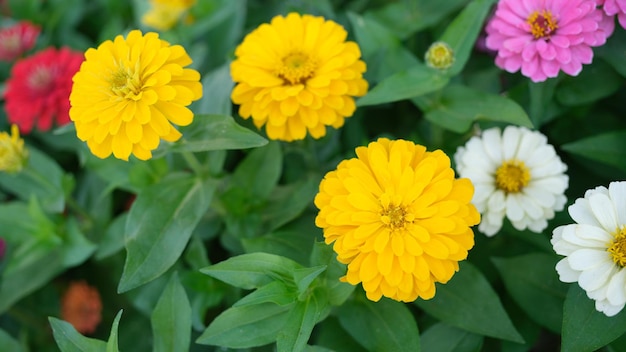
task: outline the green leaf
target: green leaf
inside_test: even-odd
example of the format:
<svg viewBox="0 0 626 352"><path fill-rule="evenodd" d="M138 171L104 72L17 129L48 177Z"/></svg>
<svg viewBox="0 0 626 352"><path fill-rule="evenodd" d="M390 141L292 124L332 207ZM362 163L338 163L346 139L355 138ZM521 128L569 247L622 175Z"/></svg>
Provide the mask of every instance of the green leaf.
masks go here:
<svg viewBox="0 0 626 352"><path fill-rule="evenodd" d="M160 276L175 263L182 253L195 227L207 210L216 187L216 182L212 180L203 180L187 174L174 174L147 188L138 195L130 210L126 226L126 244L127 256L122 276L118 288L118 292L124 292L146 283Z"/></svg>
<svg viewBox="0 0 626 352"><path fill-rule="evenodd" d="M66 222L65 236L64 241L64 267L72 267L80 264L87 260L96 249L96 245L88 240L81 231L78 221L75 217L69 217Z"/></svg>
<svg viewBox="0 0 626 352"><path fill-rule="evenodd" d="M393 102L416 97L439 90L448 84L449 78L440 73L421 64L418 64L407 70L399 72L385 79L368 92L365 96L357 100L357 106L361 107L371 105Z"/></svg>
<svg viewBox="0 0 626 352"><path fill-rule="evenodd" d="M236 256L200 270L203 273L234 286L246 289L251 289L258 288L276 280L284 282L293 282L292 273L294 270L302 267L297 263L284 257L265 253L250 253Z"/></svg>
<svg viewBox="0 0 626 352"><path fill-rule="evenodd" d="M235 306L226 310L213 320L209 326L196 341L198 344L214 345L229 348L246 348L265 345L274 342L278 334L284 327L294 304L282 306L271 303L262 303L254 305Z"/></svg>
<svg viewBox="0 0 626 352"><path fill-rule="evenodd" d="M610 165L626 172L626 164L623 162L626 157L626 131L622 130L623 131L609 132L581 139L574 142L563 145L562 149L570 153L601 162L605 164Z"/></svg>
<svg viewBox="0 0 626 352"><path fill-rule="evenodd" d="M103 341L86 337L77 332L74 327L70 323L57 319L53 317L49 317L48 319L50 323L55 341L61 352L107 352L107 344Z"/></svg>
<svg viewBox="0 0 626 352"><path fill-rule="evenodd" d="M119 324L123 310L120 310L117 314L112 325L112 326L109 338L106 345L106 352L119 352L118 343L118 330Z"/></svg>
<svg viewBox="0 0 626 352"><path fill-rule="evenodd" d="M246 157L237 167L233 175L232 185L249 197L248 199L257 201L267 199L273 191L279 180L282 169L282 154L279 142L271 142L262 148L258 148L250 152Z"/></svg>
<svg viewBox="0 0 626 352"><path fill-rule="evenodd" d="M448 44L454 52L455 60L454 64L447 70L446 74L452 76L461 72L467 62L474 47L478 35L483 28L483 23L488 15L495 0L475 0L468 4L463 10L452 22L447 28L439 40Z"/></svg>
<svg viewBox="0 0 626 352"><path fill-rule="evenodd" d="M232 113L232 104L230 96L234 83L230 75L230 63L225 63L225 64L203 76L202 83L204 93L203 96L195 105L194 111L200 114L216 114L230 116Z"/></svg>
<svg viewBox="0 0 626 352"><path fill-rule="evenodd" d="M522 343L524 341L513 325L498 296L482 273L468 262L460 262L460 269L446 285L438 285L435 297L427 301L421 300L416 301L417 305L426 312L445 323L473 333Z"/></svg>
<svg viewBox="0 0 626 352"><path fill-rule="evenodd" d="M294 281L296 284L299 293L301 297L306 294L312 282L321 274L327 269L327 265L323 265L310 268L302 268L294 269L293 273Z"/></svg>
<svg viewBox="0 0 626 352"><path fill-rule="evenodd" d="M480 351L484 338L480 335L479 335L441 323L438 323L425 330L421 336L421 347L423 351L452 352L471 352Z"/></svg>
<svg viewBox="0 0 626 352"><path fill-rule="evenodd" d="M43 208L50 212L59 213L63 211L65 206L65 192L64 185L67 181L63 171L57 163L45 154L31 146L28 146L29 157L27 164L20 173L10 174L4 172L0 172L0 186L24 201L28 201L32 196L37 197Z"/></svg>
<svg viewBox="0 0 626 352"><path fill-rule="evenodd" d="M315 243L311 252L311 265L326 265L327 269L323 275L326 282L321 288L326 290L328 296L328 300L331 305L338 306L344 303L350 296L355 289L355 286L345 282L340 281L341 277L345 276L346 272L346 265L338 262L336 258L337 254L333 250L331 246L323 242L315 242Z"/></svg>
<svg viewBox="0 0 626 352"><path fill-rule="evenodd" d="M195 115L193 123L180 129L183 134L183 138L163 150L162 155L165 151L180 152L195 152L217 150L222 150L241 149L259 147L267 144L267 140L256 133L236 123L232 117L225 115L206 114L204 115Z"/></svg>
<svg viewBox="0 0 626 352"><path fill-rule="evenodd" d="M556 97L559 102L568 106L574 106L591 103L595 102L616 92L622 86L623 78L612 67L602 60L596 60L593 64L587 67L576 77L565 76L556 89Z"/></svg>
<svg viewBox="0 0 626 352"><path fill-rule="evenodd" d="M0 346L2 346L6 351L17 352L24 352L24 350L18 341L17 341L10 335L6 332L4 330L0 329Z"/></svg>
<svg viewBox="0 0 626 352"><path fill-rule="evenodd" d="M536 323L556 333L560 333L563 316L563 304L568 286L559 281L555 268L558 258L555 256L542 253L531 253L524 255L508 258L493 258L494 263L504 283L507 290L513 299L528 315Z"/></svg>
<svg viewBox="0 0 626 352"><path fill-rule="evenodd" d="M274 281L257 289L233 304L233 307L251 305L257 305L263 303L271 303L283 306L289 305L295 302L297 298L297 293L292 285L288 286L285 282L279 281Z"/></svg>
<svg viewBox="0 0 626 352"><path fill-rule="evenodd" d="M377 302L365 301L348 301L338 308L337 313L341 326L357 341L369 351L420 352L419 330L412 314L404 304L386 299Z"/></svg>
<svg viewBox="0 0 626 352"><path fill-rule="evenodd" d="M124 248L125 242L125 234L124 232L127 220L128 213L123 213L116 218L111 222L106 230L104 237L99 244L94 257L99 260L103 259L112 255Z"/></svg>
<svg viewBox="0 0 626 352"><path fill-rule="evenodd" d="M584 291L576 284L571 284L566 297L563 309L562 346L562 351L594 351L610 343L626 332L626 311L623 310L614 317L608 317L595 309L595 301L589 298Z"/></svg>
<svg viewBox="0 0 626 352"><path fill-rule="evenodd" d="M175 271L171 277L151 315L151 322L152 326L155 352L182 351L188 351L191 337L191 307L184 288L179 281L177 273Z"/></svg>
<svg viewBox="0 0 626 352"><path fill-rule="evenodd" d="M622 77L626 77L626 60L623 59L626 40L626 31L620 30L616 30L607 41L606 44L596 48L594 48L594 55L605 60L612 65L614 69L620 73Z"/></svg>
<svg viewBox="0 0 626 352"><path fill-rule="evenodd" d="M321 309L315 295L310 295L306 301L298 302L291 311L285 325L285 328L278 333L277 338L277 352L300 352L305 350L309 339L315 325L321 317Z"/></svg>
<svg viewBox="0 0 626 352"><path fill-rule="evenodd" d="M450 85L443 90L438 101L426 111L425 118L431 122L458 133L466 132L471 126L474 121L481 120L485 120L506 122L531 128L534 127L525 111L514 101L504 96L481 92L473 89L458 85Z"/></svg>

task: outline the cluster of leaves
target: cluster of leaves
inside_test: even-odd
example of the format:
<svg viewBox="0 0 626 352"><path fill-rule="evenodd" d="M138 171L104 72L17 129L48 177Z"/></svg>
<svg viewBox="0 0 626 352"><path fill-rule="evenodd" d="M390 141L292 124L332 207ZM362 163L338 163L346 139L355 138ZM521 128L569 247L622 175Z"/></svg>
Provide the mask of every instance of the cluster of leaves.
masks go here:
<svg viewBox="0 0 626 352"><path fill-rule="evenodd" d="M210 345L243 350L313 351L524 351L530 349L580 351L625 351L626 312L610 319L601 315L578 286L561 284L553 267L558 260L550 245L551 229L570 220L560 212L543 235L517 231L507 225L495 238L487 238L478 232L470 257L447 285L438 285L435 299L407 304L386 300L368 302L361 289L338 281L345 271L313 223L316 211L312 203L320 179L343 158L352 157L354 148L381 136L408 139L451 154L471 136L474 129L514 123L543 131L569 167L570 187L567 193L570 202L590 188L625 178L626 133L623 81L626 76L625 31L617 31L578 77L560 77L538 84L495 68L492 55L474 47L495 0L399 1L324 1L202 0L191 10L195 23L179 25L161 36L186 47L203 77L204 97L191 107L196 114L193 125L181 129L185 140L161 147L148 162L96 159L76 137L71 127L28 136L29 166L19 175L0 174L0 234L9 247L0 264L0 344L12 351L111 351L195 351ZM288 10L321 15L343 24L361 48L372 90L357 102L359 108L346 126L322 139L290 143L267 142L249 123L238 118L230 101L229 61L234 48L251 29ZM41 45L69 46L82 50L140 25L147 1L101 0L8 0L13 16L43 25ZM83 278L99 288L104 303L103 323L93 337L84 337L59 318L59 297L69 281ZM455 64L444 72L427 67L421 59L429 45L436 40L446 41L455 51ZM0 128L7 130L6 117L0 115ZM1 66L0 78L6 79L8 66Z"/></svg>

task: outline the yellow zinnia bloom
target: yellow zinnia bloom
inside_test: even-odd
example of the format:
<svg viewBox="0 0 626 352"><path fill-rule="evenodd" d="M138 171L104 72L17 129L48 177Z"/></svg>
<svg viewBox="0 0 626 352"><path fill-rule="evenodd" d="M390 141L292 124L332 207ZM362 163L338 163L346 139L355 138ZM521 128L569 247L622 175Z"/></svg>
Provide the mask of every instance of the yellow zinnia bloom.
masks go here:
<svg viewBox="0 0 626 352"><path fill-rule="evenodd" d="M353 97L365 95L369 84L361 77L367 67L360 59L361 53L357 44L350 41L346 42L347 32L335 22L319 17L291 13L285 17L275 16L269 24L263 24L246 36L235 52L237 59L231 63L231 76L237 84L231 94L233 102L240 105L239 114L245 119L252 117L254 124L259 128L265 125L267 136L271 139L289 141L303 139L308 132L313 138L322 138L326 133L326 126L341 127L345 119L353 114L356 108Z"/></svg>
<svg viewBox="0 0 626 352"><path fill-rule="evenodd" d="M11 136L6 132L0 132L0 170L9 173L16 173L21 171L27 159L28 153L24 146L24 140L20 136L18 126L14 124L11 127Z"/></svg>
<svg viewBox="0 0 626 352"><path fill-rule="evenodd" d="M376 302L383 296L399 301L410 302L418 298L429 299L435 295L435 282L446 283L459 268L458 262L465 259L474 244L474 235L471 227L480 221L480 216L475 207L470 203L474 190L472 183L467 179L455 179L449 157L440 150L428 152L425 147L403 140L392 141L382 138L356 150L357 158L342 161L335 170L326 174L320 185L320 190L315 199L315 204L320 210L315 224L323 230L326 243L333 244L338 260L347 265L347 274L341 279L353 285L361 283L369 299Z"/></svg>
<svg viewBox="0 0 626 352"><path fill-rule="evenodd" d="M155 29L163 31L171 29L195 3L195 0L151 0L150 3L151 7L149 11L145 13L142 19L142 23Z"/></svg>
<svg viewBox="0 0 626 352"><path fill-rule="evenodd" d="M202 96L202 87L200 83L200 74L195 70L184 67L193 62L181 45L172 45L160 39L157 33L150 32L144 35L138 30L132 30L125 39L121 35L116 37L114 41L106 40L97 49L89 48L79 71L73 78L74 83L70 97L70 117L75 123L78 138L86 142L93 154L103 159L113 154L116 158L127 160L131 153L141 160L146 160L152 157L151 151L157 148L161 139L171 142L178 140L182 135L171 123L184 127L193 121L193 112L185 107Z"/></svg>

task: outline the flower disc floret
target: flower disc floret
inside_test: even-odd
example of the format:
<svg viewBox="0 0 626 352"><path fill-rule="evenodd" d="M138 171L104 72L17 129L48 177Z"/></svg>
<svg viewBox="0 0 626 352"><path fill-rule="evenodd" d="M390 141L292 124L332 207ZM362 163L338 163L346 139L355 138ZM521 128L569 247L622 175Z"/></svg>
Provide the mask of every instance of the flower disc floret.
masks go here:
<svg viewBox="0 0 626 352"><path fill-rule="evenodd" d="M193 120L193 113L187 106L202 96L202 87L200 83L200 73L187 67L192 62L182 45L172 45L160 39L157 33L150 32L144 35L139 30L132 30L125 39L122 35L116 37L114 41L108 40L104 42L96 49L90 48L85 54L86 59L73 79L74 83L70 97L71 106L70 117L75 122L78 138L86 142L92 153L102 159L112 155L126 161L131 154L143 161L152 157L151 151L157 148L161 139L171 142L177 141L182 135L173 125L184 126L189 125Z"/></svg>
<svg viewBox="0 0 626 352"><path fill-rule="evenodd" d="M367 92L368 85L362 76L366 69L365 63L360 60L361 53L357 44L346 40L347 32L335 22L319 17L291 13L285 17L276 15L269 24L263 24L246 36L235 52L236 58L231 65L231 75L236 85L231 94L233 102L240 105L239 114L245 119L251 118L258 129L264 126L269 139L289 141L304 139L308 132L313 138L322 138L326 133L326 127L338 128L343 126L345 119L353 114L356 108L354 97L361 96Z"/></svg>
<svg viewBox="0 0 626 352"><path fill-rule="evenodd" d="M15 173L21 171L27 160L28 152L24 147L24 140L20 137L19 130L17 125L12 125L10 135L6 132L0 132L0 172Z"/></svg>
<svg viewBox="0 0 626 352"><path fill-rule="evenodd" d="M588 297L594 300L596 309L608 316L613 316L619 313L626 304L626 182L610 182L609 188L602 186L586 191L583 198L579 198L567 209L575 223L561 226L554 229L551 241L554 251L558 254L564 256L555 266L560 280L567 283L576 282L586 293Z"/></svg>
<svg viewBox="0 0 626 352"><path fill-rule="evenodd" d="M512 0L502 0L498 2L495 14L489 21L486 27L487 36L486 45L489 49L497 51L496 65L509 72L519 71L533 81L538 82L557 76L560 70L572 76L578 75L582 69L582 65L591 63L593 56L592 47L603 45L612 32L612 28L601 11L596 6L596 0L579 0L559 1L530 0L526 1Z"/></svg>
<svg viewBox="0 0 626 352"><path fill-rule="evenodd" d="M341 279L355 286L361 282L369 300L377 301L383 296L399 301L410 302L418 298L429 299L435 295L435 282L446 283L459 268L458 262L465 259L474 243L474 236L471 227L480 221L480 215L472 204L473 187L469 179L455 179L449 158L440 149L429 153L425 147L407 141L382 139L355 150L358 157L342 161L335 170L327 173L321 183L319 192L315 198L315 204L320 210L316 218L316 225L323 229L326 244L332 244L338 261L347 265L347 274Z"/></svg>
<svg viewBox="0 0 626 352"><path fill-rule="evenodd" d="M556 211L562 210L566 202L564 192L568 186L567 166L561 161L553 146L547 144L547 138L539 132L516 126L508 126L502 131L498 128L486 129L481 135L473 137L463 146L458 149L455 158L457 170L460 176L471 179L476 189L473 201L482 216L482 221L478 229L488 236L493 236L501 229L504 217L508 218L516 229L523 230L527 228L535 232L542 232L547 226L547 220L553 218Z"/></svg>

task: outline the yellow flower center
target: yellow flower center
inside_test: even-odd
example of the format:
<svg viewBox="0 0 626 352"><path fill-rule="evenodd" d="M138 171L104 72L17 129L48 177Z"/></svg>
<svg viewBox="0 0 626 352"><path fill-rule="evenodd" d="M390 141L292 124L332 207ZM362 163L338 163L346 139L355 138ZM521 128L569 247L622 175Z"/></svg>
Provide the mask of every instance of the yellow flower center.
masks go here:
<svg viewBox="0 0 626 352"><path fill-rule="evenodd" d="M119 97L127 99L137 100L141 99L142 87L143 85L139 77L138 70L134 70L134 72L122 66L118 71L112 74L110 80L109 80L113 94Z"/></svg>
<svg viewBox="0 0 626 352"><path fill-rule="evenodd" d="M381 213L381 221L390 228L391 232L392 231L405 228L407 223L411 223L414 219L413 214L407 212L406 208L401 206L389 205L388 207L384 208Z"/></svg>
<svg viewBox="0 0 626 352"><path fill-rule="evenodd" d="M496 171L496 187L508 193L518 193L527 185L530 180L530 173L528 169L522 161L514 160L510 160L504 162Z"/></svg>
<svg viewBox="0 0 626 352"><path fill-rule="evenodd" d="M558 28L556 21L551 12L546 10L540 11L535 11L528 17L527 22L531 27L531 32L535 38L549 37L554 30Z"/></svg>
<svg viewBox="0 0 626 352"><path fill-rule="evenodd" d="M626 227L624 227L615 234L613 239L609 245L607 251L610 255L614 263L621 267L626 267Z"/></svg>
<svg viewBox="0 0 626 352"><path fill-rule="evenodd" d="M301 84L313 76L316 65L314 61L307 55L299 52L295 52L288 55L282 60L282 64L279 68L277 74L278 76L287 82L292 85Z"/></svg>

